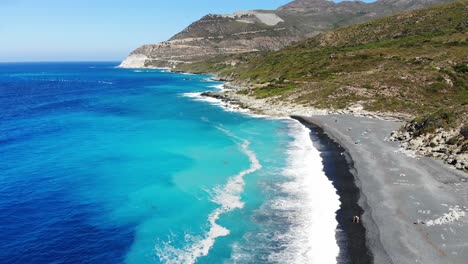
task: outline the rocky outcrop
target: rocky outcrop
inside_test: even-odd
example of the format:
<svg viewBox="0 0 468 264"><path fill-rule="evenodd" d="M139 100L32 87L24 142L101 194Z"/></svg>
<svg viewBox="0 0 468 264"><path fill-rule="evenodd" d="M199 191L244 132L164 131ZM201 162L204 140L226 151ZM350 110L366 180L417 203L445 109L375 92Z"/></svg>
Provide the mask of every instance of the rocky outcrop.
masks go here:
<svg viewBox="0 0 468 264"><path fill-rule="evenodd" d="M128 68L153 67L172 67L181 63L190 63L221 55L233 54L266 50L278 50L291 44L337 27L358 23L404 11L449 1L447 0L381 0L374 3L366 3L357 1L351 2L346 1L338 3L325 0L296 0L276 10L261 10L237 12L233 14L219 15L208 15L195 22L169 40L155 44L145 45L132 52L122 63L119 67Z"/></svg>
<svg viewBox="0 0 468 264"><path fill-rule="evenodd" d="M451 129L437 128L433 132L425 133L421 133L422 126L420 122L408 122L402 129L392 132L391 139L397 141L401 141L401 146L406 149L414 151L418 154L426 156L438 158L460 170L468 170L468 126L463 126L463 124L455 128Z"/></svg>

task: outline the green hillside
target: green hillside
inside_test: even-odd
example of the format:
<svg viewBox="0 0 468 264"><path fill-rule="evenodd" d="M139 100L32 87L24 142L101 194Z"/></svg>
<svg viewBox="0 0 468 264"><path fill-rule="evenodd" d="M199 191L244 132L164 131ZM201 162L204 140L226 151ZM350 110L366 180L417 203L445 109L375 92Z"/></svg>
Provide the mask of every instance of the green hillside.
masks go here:
<svg viewBox="0 0 468 264"><path fill-rule="evenodd" d="M440 111L455 113L466 121L468 98L468 30L468 0L461 0L453 3L401 14L325 33L276 52L260 52L214 58L208 61L180 66L177 70L196 72L216 73L221 77L247 87L239 93L247 93L257 97L293 98L296 103L323 108L341 109L356 103L362 104L366 110L396 112L418 115Z"/></svg>

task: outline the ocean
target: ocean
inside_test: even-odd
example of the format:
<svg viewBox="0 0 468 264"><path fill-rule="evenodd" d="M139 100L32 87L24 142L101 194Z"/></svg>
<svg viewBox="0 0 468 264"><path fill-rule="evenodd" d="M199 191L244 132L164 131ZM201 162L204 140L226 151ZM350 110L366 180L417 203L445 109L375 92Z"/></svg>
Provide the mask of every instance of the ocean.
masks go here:
<svg viewBox="0 0 468 264"><path fill-rule="evenodd" d="M219 89L221 83L210 80L210 76L173 73L162 70L116 69L118 63L102 62L76 63L24 63L0 64L0 252L0 263L321 263L335 263L339 252L336 236L337 223L336 212L341 204L331 181L325 175L321 156L310 140L309 130L295 120L263 117L237 112L217 101L199 96L200 92Z"/></svg>

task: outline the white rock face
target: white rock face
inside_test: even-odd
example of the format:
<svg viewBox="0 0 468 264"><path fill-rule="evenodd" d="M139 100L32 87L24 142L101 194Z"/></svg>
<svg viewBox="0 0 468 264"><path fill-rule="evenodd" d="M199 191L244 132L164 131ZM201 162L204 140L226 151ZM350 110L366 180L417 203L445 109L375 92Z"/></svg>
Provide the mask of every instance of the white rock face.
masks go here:
<svg viewBox="0 0 468 264"><path fill-rule="evenodd" d="M145 62L148 58L146 55L142 54L131 54L117 67L122 68L142 68L145 66Z"/></svg>
<svg viewBox="0 0 468 264"><path fill-rule="evenodd" d="M262 13L255 11L241 11L231 14L226 14L221 16L226 17L237 19L236 21L246 23L254 23L256 22L254 18L258 19L261 23L271 26L275 26L279 23L284 21L282 18L277 15L273 13Z"/></svg>
<svg viewBox="0 0 468 264"><path fill-rule="evenodd" d="M275 14L269 13L255 13L256 17L265 24L271 26L277 25L279 23L284 21L282 18Z"/></svg>

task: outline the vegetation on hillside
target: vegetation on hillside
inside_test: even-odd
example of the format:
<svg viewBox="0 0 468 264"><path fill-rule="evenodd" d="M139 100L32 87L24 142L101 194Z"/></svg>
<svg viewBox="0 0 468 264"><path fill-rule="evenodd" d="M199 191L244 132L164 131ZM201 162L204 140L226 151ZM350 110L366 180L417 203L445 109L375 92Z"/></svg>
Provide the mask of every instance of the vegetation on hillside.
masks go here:
<svg viewBox="0 0 468 264"><path fill-rule="evenodd" d="M221 77L246 87L241 93L251 94L258 97L275 97L279 100L292 98L296 103L323 108L343 109L357 103L361 104L366 110L406 113L416 116L441 111L458 113L456 121L446 125L459 124L461 116L466 116L468 105L468 0L461 0L453 3L405 13L325 33L276 52L259 52L218 57L207 61L179 66L178 70L197 72L216 73Z"/></svg>

